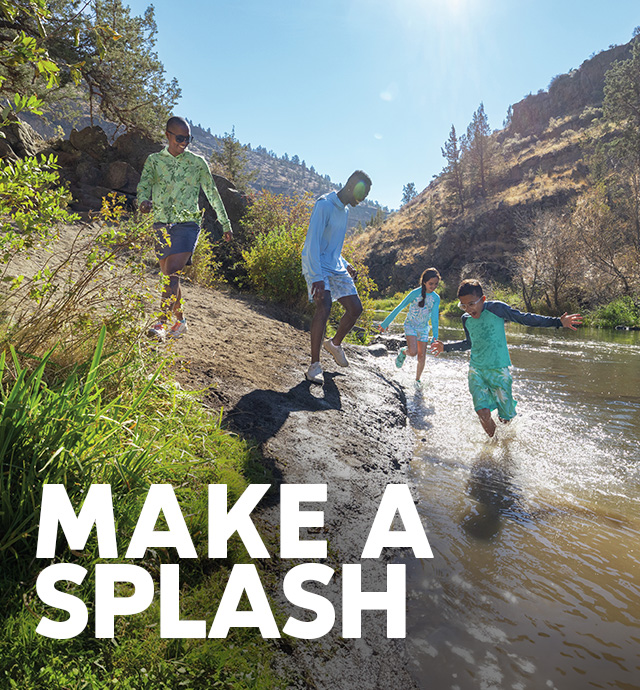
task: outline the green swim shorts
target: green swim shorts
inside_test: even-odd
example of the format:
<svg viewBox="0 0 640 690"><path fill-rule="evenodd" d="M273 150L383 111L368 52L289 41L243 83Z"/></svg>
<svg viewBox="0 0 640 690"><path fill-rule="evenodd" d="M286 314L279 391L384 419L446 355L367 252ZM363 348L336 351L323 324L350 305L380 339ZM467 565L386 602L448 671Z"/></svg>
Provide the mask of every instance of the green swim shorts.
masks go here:
<svg viewBox="0 0 640 690"><path fill-rule="evenodd" d="M516 416L516 402L512 396L512 378L509 366L497 369L484 369L469 367L468 378L469 389L472 396L475 410L486 409L492 410L497 409L499 417L504 420L509 420Z"/></svg>

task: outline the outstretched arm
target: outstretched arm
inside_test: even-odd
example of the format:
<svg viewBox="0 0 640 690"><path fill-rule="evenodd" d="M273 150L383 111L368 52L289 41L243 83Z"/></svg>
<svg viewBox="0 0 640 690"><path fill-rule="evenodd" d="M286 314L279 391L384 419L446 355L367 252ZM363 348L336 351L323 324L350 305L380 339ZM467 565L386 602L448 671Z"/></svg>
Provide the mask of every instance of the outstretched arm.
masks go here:
<svg viewBox="0 0 640 690"><path fill-rule="evenodd" d="M421 288L416 288L407 294L403 299L382 322L380 326L380 330L386 330L402 310L415 299L421 292Z"/></svg>

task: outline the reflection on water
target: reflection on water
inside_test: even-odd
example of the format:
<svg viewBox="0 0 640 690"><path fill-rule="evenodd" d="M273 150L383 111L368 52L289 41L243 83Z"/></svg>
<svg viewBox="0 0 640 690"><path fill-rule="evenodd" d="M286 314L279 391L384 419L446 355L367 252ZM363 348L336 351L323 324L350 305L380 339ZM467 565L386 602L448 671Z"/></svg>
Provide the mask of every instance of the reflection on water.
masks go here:
<svg viewBox="0 0 640 690"><path fill-rule="evenodd" d="M494 688L580 690L584 688L640 688L640 333L603 334L509 327L509 338L514 368L514 394L518 401L518 417L489 441L476 420L466 382L468 354L452 354L428 359L422 392L412 390L412 360L398 373L389 357L388 374L401 380L407 392L410 419L419 441L413 468L421 512L435 558L409 562L408 643L416 679L422 688ZM444 339L457 339L460 331L444 330Z"/></svg>

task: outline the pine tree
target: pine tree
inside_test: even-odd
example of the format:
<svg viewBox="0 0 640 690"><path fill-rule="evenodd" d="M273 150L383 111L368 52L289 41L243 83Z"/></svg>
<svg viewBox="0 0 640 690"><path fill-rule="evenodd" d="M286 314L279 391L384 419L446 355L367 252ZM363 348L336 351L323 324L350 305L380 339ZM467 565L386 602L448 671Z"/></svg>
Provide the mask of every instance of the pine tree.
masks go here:
<svg viewBox="0 0 640 690"><path fill-rule="evenodd" d="M248 161L247 148L240 143L235 136L235 128L232 126L232 133L226 133L221 140L221 150L213 152L211 156L210 161L215 171L232 181L238 190L245 192L249 192L251 184L256 180L258 174L258 170L248 171L247 166Z"/></svg>
<svg viewBox="0 0 640 690"><path fill-rule="evenodd" d="M466 141L466 151L468 155L472 177L479 185L482 196L486 196L487 192L491 153L490 148L490 138L491 131L489 126L488 119L485 113L482 101L478 109L474 114L472 121L467 128Z"/></svg>
<svg viewBox="0 0 640 690"><path fill-rule="evenodd" d="M417 193L414 182L410 182L403 186L403 194L401 202L401 205L405 205L417 196Z"/></svg>
<svg viewBox="0 0 640 690"><path fill-rule="evenodd" d="M462 168L461 157L461 153L454 124L452 125L448 140L444 143L444 148L441 149L443 157L446 159L447 163L444 169L445 176L447 177L454 191L455 196L461 212L464 212L464 190Z"/></svg>
<svg viewBox="0 0 640 690"><path fill-rule="evenodd" d="M143 16L133 16L129 7L123 5L122 0L96 0L88 4L79 0L50 0L51 14L44 41L51 55L66 76L67 85L75 78L88 98L91 117L99 115L125 129L141 131L155 136L164 131L164 126L181 94L176 79L167 82L163 65L154 49L157 30L153 6L148 7ZM72 96L77 97L77 89Z"/></svg>

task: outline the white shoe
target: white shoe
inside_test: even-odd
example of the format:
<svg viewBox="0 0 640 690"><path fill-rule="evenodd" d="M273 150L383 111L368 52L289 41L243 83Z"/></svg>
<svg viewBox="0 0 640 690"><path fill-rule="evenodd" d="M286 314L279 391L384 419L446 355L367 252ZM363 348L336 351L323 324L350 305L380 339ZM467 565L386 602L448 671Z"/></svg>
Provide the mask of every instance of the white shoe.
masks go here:
<svg viewBox="0 0 640 690"><path fill-rule="evenodd" d="M149 337L156 338L160 340L164 340L167 332L165 324L161 322L159 322L148 328L147 333Z"/></svg>
<svg viewBox="0 0 640 690"><path fill-rule="evenodd" d="M305 375L307 380L314 384L324 385L324 380L322 368L319 362L313 362L309 367Z"/></svg>
<svg viewBox="0 0 640 690"><path fill-rule="evenodd" d="M169 330L167 334L170 338L178 338L185 334L188 330L186 319L176 321L173 325Z"/></svg>
<svg viewBox="0 0 640 690"><path fill-rule="evenodd" d="M323 345L324 349L331 354L336 362L340 366L345 367L349 366L349 363L344 352L342 347L339 345L335 345L331 339L326 339Z"/></svg>

